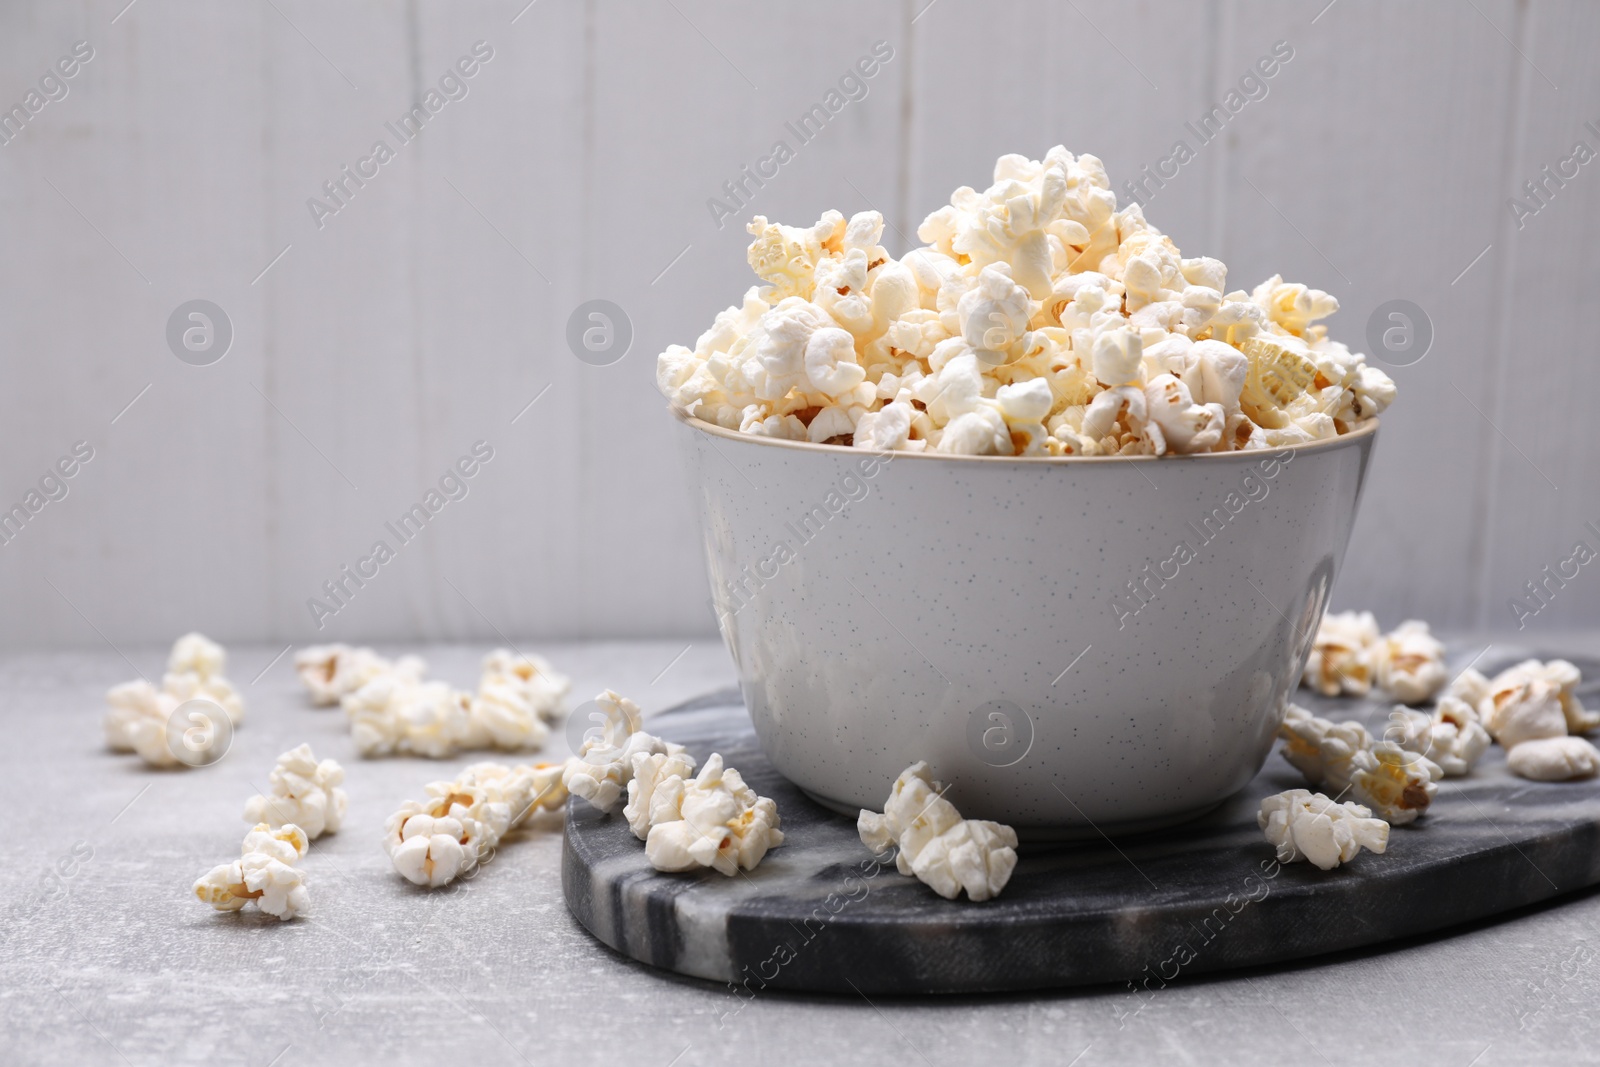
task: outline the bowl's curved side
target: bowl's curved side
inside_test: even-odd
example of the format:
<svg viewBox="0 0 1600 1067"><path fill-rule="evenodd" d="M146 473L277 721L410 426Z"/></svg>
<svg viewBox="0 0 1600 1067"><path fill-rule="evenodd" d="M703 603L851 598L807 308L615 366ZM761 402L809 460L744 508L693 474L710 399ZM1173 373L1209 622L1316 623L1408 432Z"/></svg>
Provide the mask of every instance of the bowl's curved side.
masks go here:
<svg viewBox="0 0 1600 1067"><path fill-rule="evenodd" d="M799 786L840 808L880 807L897 773L925 758L964 814L1043 832L1139 827L1203 811L1246 784L1269 751L1285 700L1296 683L1346 545L1374 436L1370 430L1328 447L1248 454L1230 463L929 463L840 449L781 449L721 440L684 422L679 432L704 536L714 604L763 748L776 767Z"/></svg>

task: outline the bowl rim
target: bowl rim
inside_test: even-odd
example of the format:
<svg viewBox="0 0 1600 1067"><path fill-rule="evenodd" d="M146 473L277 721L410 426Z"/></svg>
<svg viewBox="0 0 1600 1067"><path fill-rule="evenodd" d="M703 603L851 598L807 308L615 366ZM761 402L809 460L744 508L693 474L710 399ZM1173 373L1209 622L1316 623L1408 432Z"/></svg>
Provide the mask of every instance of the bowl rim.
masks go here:
<svg viewBox="0 0 1600 1067"><path fill-rule="evenodd" d="M724 428L668 407L674 417L686 426L712 437L718 437L743 444L793 449L805 452L854 456L873 455L892 455L895 460L908 459L965 463L1053 465L1101 464L1135 462L1172 463L1239 460L1249 461L1290 451L1299 454L1347 447L1377 434L1381 418L1373 415L1348 432L1332 438L1268 448L1187 454L1111 456L992 456L897 450L879 453L844 445L834 445L754 435Z"/></svg>

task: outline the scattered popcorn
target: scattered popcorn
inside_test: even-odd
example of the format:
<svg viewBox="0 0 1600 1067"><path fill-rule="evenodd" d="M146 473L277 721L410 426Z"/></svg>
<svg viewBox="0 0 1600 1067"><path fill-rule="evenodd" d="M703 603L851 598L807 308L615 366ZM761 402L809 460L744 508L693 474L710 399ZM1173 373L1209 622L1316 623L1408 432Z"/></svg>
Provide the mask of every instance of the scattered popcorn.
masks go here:
<svg viewBox="0 0 1600 1067"><path fill-rule="evenodd" d="M1313 323L1339 309L1330 295L1273 277L1249 293L1227 290L1225 266L1212 258L1185 259L1135 204L1120 210L1101 160L1057 146L1040 163L1015 154L1001 157L986 192L961 187L917 229L924 244L896 262L879 243L885 223L873 210L849 218L832 210L804 229L752 219L748 263L761 281L699 337L693 349L673 344L657 358L657 385L676 411L741 433L858 447L975 455L1157 455L1267 448L1334 437L1382 411L1394 399L1394 382Z"/></svg>
<svg viewBox="0 0 1600 1067"><path fill-rule="evenodd" d="M1600 772L1600 751L1591 743L1582 737L1564 736L1527 740L1517 745L1508 752L1507 761L1512 771L1523 778L1540 781L1560 781L1592 777Z"/></svg>
<svg viewBox="0 0 1600 1067"><path fill-rule="evenodd" d="M393 663L370 648L354 648L341 644L306 647L295 654L295 670L316 706L334 705L378 676L396 673L420 682L426 670L425 662L416 657L403 657Z"/></svg>
<svg viewBox="0 0 1600 1067"><path fill-rule="evenodd" d="M1576 735L1587 733L1600 726L1600 712L1586 710L1575 692L1582 679L1580 670L1573 664L1564 660L1553 660L1545 662L1529 659L1502 672L1491 682L1484 683L1483 696L1503 694L1524 682L1541 681L1555 687L1568 733Z"/></svg>
<svg viewBox="0 0 1600 1067"><path fill-rule="evenodd" d="M1380 634L1374 615L1368 612L1348 612L1327 614L1319 626L1301 683L1325 696L1367 696L1375 685L1391 698L1406 704L1426 703L1444 687L1448 678L1444 661L1445 646L1433 637L1426 623L1410 619L1388 634Z"/></svg>
<svg viewBox="0 0 1600 1067"><path fill-rule="evenodd" d="M306 854L309 844L305 831L291 823L274 828L262 822L245 834L239 861L217 866L196 881L193 888L197 898L219 911L237 911L253 899L259 909L281 920L291 919L305 910L307 897L303 873L293 865Z"/></svg>
<svg viewBox="0 0 1600 1067"><path fill-rule="evenodd" d="M1466 775L1491 745L1491 738L1475 709L1463 700L1447 695L1441 697L1432 715L1398 704L1390 713L1391 728L1384 735L1407 750L1426 757L1439 765L1447 778Z"/></svg>
<svg viewBox="0 0 1600 1067"><path fill-rule="evenodd" d="M477 865L496 846L504 834L522 822L532 810L557 810L568 796L561 782L561 765L548 763L512 766L482 762L467 767L457 779L427 784L428 800L407 802L386 821L384 847L397 871L415 885L440 887Z"/></svg>
<svg viewBox="0 0 1600 1067"><path fill-rule="evenodd" d="M962 819L954 805L944 799L926 761L920 761L905 770L895 782L882 815L863 809L858 817L858 832L863 843L878 854L892 845L899 846L895 862L900 873L914 875L945 899L956 899L964 888L970 900L981 901L997 896L1007 883L1016 865L1017 836L1013 828L994 822Z"/></svg>
<svg viewBox="0 0 1600 1067"><path fill-rule="evenodd" d="M280 755L276 765L269 775L270 794L248 798L243 816L247 822L274 827L293 825L301 827L310 841L339 829L348 805L347 793L339 786L344 778L343 768L333 759L317 761L309 744L301 745Z"/></svg>
<svg viewBox="0 0 1600 1067"><path fill-rule="evenodd" d="M549 736L549 723L560 716L570 683L541 659L498 649L485 658L477 692L459 691L442 681L422 679L422 661L404 658L389 668L370 673L375 659L368 650L344 651L330 660L320 655L308 661L320 685L325 672L316 664L349 664L351 678L364 673L366 679L340 698L359 752L366 757L406 754L445 759L462 751L493 749L515 751L540 748ZM330 682L325 691L331 692L340 686Z"/></svg>
<svg viewBox="0 0 1600 1067"><path fill-rule="evenodd" d="M608 689L595 698L608 723L605 733L586 738L577 756L567 762L563 776L563 784L572 794L580 797L602 812L610 813L628 788L637 756L667 755L683 757L685 747L658 738L637 728L641 720L640 708L635 702Z"/></svg>
<svg viewBox="0 0 1600 1067"><path fill-rule="evenodd" d="M1335 697L1340 695L1365 696L1370 692L1375 673L1372 652L1382 638L1375 617L1369 612L1345 612L1326 614L1318 628L1302 682L1324 696Z"/></svg>
<svg viewBox="0 0 1600 1067"><path fill-rule="evenodd" d="M225 651L200 633L189 633L175 641L160 689L143 680L119 684L107 691L108 710L103 724L107 745L114 751L135 752L151 766L167 768L204 763L213 746L226 744L226 733L202 716L183 729L181 742L197 762L182 760L174 750L168 730L171 716L185 702L202 698L221 708L231 726L238 726L244 718L243 699L221 673L225 665Z"/></svg>
<svg viewBox="0 0 1600 1067"><path fill-rule="evenodd" d="M713 753L693 778L682 772L692 770L693 762L680 753L638 754L633 757L634 776L628 784L630 801L625 811L635 834L645 839L647 860L659 871L676 872L708 867L730 877L740 870L754 870L768 850L784 843L775 801L756 794L733 768L725 768L721 755ZM640 824L647 821L647 833L639 834Z"/></svg>
<svg viewBox="0 0 1600 1067"><path fill-rule="evenodd" d="M1375 741L1363 725L1352 722L1333 723L1290 703L1278 734L1286 741L1282 752L1286 759L1306 776L1310 783L1330 790L1338 800L1348 793L1354 801L1376 810L1379 816L1396 825L1411 822L1426 810L1437 790L1436 782L1444 775L1441 767L1425 756L1403 748L1396 741Z"/></svg>
<svg viewBox="0 0 1600 1067"><path fill-rule="evenodd" d="M1448 676L1444 660L1445 646L1433 637L1427 623L1409 619L1384 637L1377 647L1375 659L1378 684L1392 698L1404 704L1421 704L1431 699L1447 684Z"/></svg>
<svg viewBox="0 0 1600 1067"><path fill-rule="evenodd" d="M1275 849L1278 860L1284 863L1306 860L1325 871L1351 861L1363 848L1378 855L1386 851L1390 827L1383 819L1372 818L1370 809L1355 803L1336 803L1323 795L1300 788L1263 798L1258 814L1258 823Z"/></svg>

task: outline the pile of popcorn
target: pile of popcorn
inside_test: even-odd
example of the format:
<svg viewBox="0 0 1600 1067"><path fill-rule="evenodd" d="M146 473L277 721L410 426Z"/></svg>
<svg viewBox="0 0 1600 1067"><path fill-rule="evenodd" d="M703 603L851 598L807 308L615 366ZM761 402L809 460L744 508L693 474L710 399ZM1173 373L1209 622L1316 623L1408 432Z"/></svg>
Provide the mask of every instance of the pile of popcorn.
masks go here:
<svg viewBox="0 0 1600 1067"><path fill-rule="evenodd" d="M1183 258L1172 241L1148 223L1137 203L1120 210L1101 160L1056 146L1039 162L1015 154L1000 157L986 192L962 187L916 231L925 245L895 261L880 243L885 223L878 212L826 213L811 227L789 227L754 217L748 261L763 284L718 316L692 349L674 344L658 357L657 385L675 410L725 428L755 435L873 449L1012 456L1158 455L1277 447L1336 437L1382 411L1395 398L1394 382L1314 324L1339 308L1333 296L1274 276L1249 292L1227 289L1225 265L1212 258Z"/></svg>
<svg viewBox="0 0 1600 1067"><path fill-rule="evenodd" d="M172 713L189 700L206 700L220 709L234 728L243 722L243 700L223 674L227 657L223 648L200 633L189 633L177 639L170 652L166 671L159 689L144 679L116 685L107 692L108 710L103 723L107 744L113 751L137 753L150 766L168 768L206 763L213 747L227 744L227 732L201 714L201 721L185 729L178 744L168 733ZM179 743L184 749L180 758Z"/></svg>
<svg viewBox="0 0 1600 1067"><path fill-rule="evenodd" d="M340 704L347 715L358 752L367 757L407 754L445 759L459 752L490 749L513 751L541 748L548 736L550 724L562 715L570 682L540 657L498 649L485 656L477 691L457 690L445 682L425 679L426 665L414 656L391 661L366 648L331 645L306 648L296 655L295 668L315 705Z"/></svg>

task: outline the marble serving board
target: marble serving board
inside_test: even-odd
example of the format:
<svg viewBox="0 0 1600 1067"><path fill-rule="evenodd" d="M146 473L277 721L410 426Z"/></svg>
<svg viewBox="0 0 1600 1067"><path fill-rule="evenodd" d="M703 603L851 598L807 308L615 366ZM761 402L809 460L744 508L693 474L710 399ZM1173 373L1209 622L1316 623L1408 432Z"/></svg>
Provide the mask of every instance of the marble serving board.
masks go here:
<svg viewBox="0 0 1600 1067"><path fill-rule="evenodd" d="M652 731L685 745L700 760L716 750L780 810L786 842L751 872L670 874L653 871L619 811L608 817L575 800L567 815L562 884L570 911L603 944L653 967L732 985L741 997L767 989L873 994L973 993L1112 983L1153 990L1193 974L1294 960L1443 929L1600 883L1600 782L1534 783L1511 776L1497 745L1468 777L1444 780L1426 817L1394 830L1385 856L1364 855L1329 873L1302 864L1278 865L1255 822L1260 797L1305 784L1276 751L1248 787L1208 816L1170 831L1076 845L1025 846L1004 895L985 903L945 900L875 857L858 839L854 822L813 803L765 762L737 690L704 696L649 720ZM1302 689L1295 700L1328 718L1360 718L1381 734L1388 705L1324 700ZM1600 662L1585 662L1585 679L1600 678Z"/></svg>

